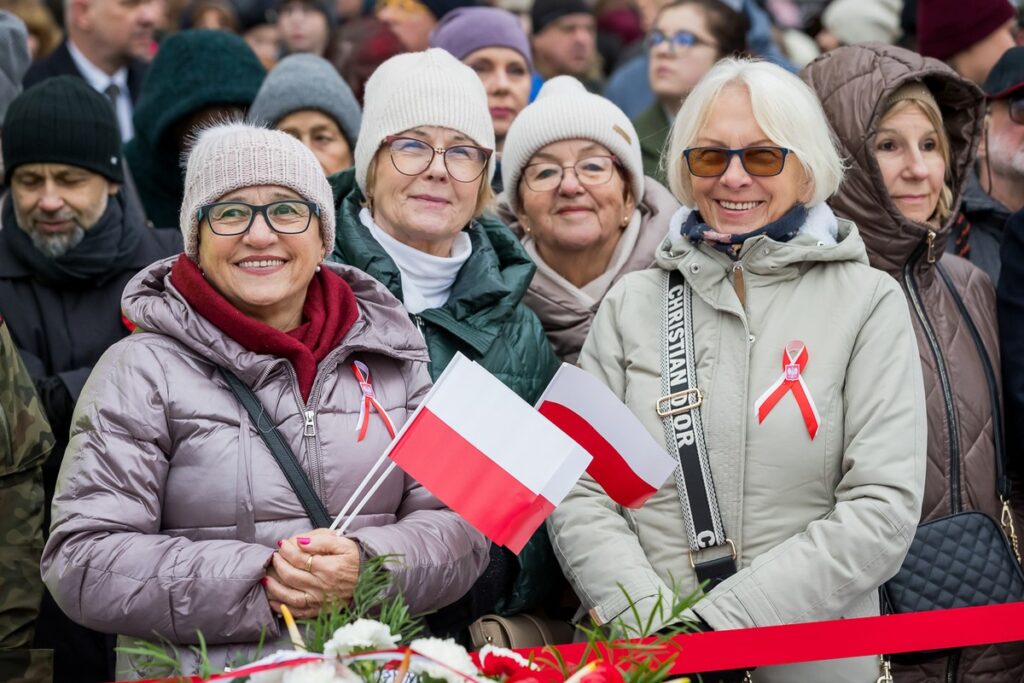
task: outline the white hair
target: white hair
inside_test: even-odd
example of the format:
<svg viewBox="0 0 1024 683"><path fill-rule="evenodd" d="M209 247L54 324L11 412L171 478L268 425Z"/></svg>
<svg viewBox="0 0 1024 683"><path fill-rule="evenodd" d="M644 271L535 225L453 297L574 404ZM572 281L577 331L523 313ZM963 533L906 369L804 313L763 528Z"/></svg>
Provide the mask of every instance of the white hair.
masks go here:
<svg viewBox="0 0 1024 683"><path fill-rule="evenodd" d="M836 192L843 178L844 168L822 107L814 91L796 76L776 65L764 61L740 58L726 58L719 61L702 79L686 98L672 126L663 165L666 169L671 191L684 206L695 207L690 174L683 157L683 151L695 143L707 123L712 106L725 88L734 84L745 87L750 97L754 118L759 126L774 144L790 149L797 157L812 188L809 208L822 203Z"/></svg>

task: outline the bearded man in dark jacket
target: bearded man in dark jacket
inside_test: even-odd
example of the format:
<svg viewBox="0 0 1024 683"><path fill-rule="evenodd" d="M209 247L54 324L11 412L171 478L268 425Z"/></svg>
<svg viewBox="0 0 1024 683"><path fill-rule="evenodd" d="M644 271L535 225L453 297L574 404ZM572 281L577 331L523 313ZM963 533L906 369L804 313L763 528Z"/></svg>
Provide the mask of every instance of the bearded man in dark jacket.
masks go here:
<svg viewBox="0 0 1024 683"><path fill-rule="evenodd" d="M126 283L137 271L155 261L182 250L180 232L147 229L141 208L125 200L121 187L124 179L119 130L110 102L80 79L63 76L46 80L22 93L10 106L1 132L5 179L11 190L0 200L0 310L38 392L58 443L43 467L47 512L67 440L74 405L94 365L107 348L132 331L121 316L120 299ZM55 681L101 681L114 679L112 640L71 623L47 595L44 599L36 632L36 647L55 648Z"/></svg>

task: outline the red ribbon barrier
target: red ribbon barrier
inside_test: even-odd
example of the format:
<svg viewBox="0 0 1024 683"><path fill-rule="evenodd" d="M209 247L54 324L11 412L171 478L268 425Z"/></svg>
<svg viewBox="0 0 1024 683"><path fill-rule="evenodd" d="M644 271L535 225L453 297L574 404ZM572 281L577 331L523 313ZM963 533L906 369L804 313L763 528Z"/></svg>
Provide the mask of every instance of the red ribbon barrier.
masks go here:
<svg viewBox="0 0 1024 683"><path fill-rule="evenodd" d="M678 635L679 654L671 673L681 673L735 669L813 661L962 647L1024 640L1024 602L1009 604L776 626ZM570 662L582 658L585 644L558 646L561 656ZM523 656L543 657L544 648L518 650Z"/></svg>
<svg viewBox="0 0 1024 683"><path fill-rule="evenodd" d="M737 669L864 656L954 648L1024 640L1024 602L999 605L765 627L680 635L674 638L678 646L665 649L665 656L678 655L670 673L676 674ZM581 662L586 644L555 646L566 662ZM547 662L552 656L546 647L516 650L524 656ZM316 654L307 659L260 666L259 671L300 665L317 659ZM241 674L217 674L206 681L224 680ZM613 658L626 657L627 650L614 649L608 655ZM193 676L177 680L203 683L204 679ZM636 642L651 643L653 639L647 638ZM593 660L597 656L592 652L588 659ZM140 683L154 683L157 679Z"/></svg>

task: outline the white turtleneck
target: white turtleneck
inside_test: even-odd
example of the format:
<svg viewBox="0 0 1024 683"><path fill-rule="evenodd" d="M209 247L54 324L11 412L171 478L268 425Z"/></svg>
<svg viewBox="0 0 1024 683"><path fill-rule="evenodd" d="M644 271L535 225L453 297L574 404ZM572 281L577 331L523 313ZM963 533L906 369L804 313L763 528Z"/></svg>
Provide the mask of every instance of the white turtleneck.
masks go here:
<svg viewBox="0 0 1024 683"><path fill-rule="evenodd" d="M427 309L441 307L448 301L452 287L460 269L469 258L472 250L470 236L464 231L460 231L454 240L451 255L446 257L433 256L404 244L387 233L376 224L367 208L363 208L358 215L361 222L395 263L400 272L404 304L409 313L417 314Z"/></svg>

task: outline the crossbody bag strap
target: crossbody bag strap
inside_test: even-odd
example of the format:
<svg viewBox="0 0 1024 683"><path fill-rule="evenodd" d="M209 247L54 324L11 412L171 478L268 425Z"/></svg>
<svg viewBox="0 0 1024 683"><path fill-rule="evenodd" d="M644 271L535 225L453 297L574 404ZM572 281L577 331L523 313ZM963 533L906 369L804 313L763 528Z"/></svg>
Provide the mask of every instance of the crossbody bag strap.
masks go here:
<svg viewBox="0 0 1024 683"><path fill-rule="evenodd" d="M947 270L938 261L936 269L955 302L965 324L975 345L982 364L990 399L993 423L993 438L996 463L996 479L997 491L1002 504L1001 523L1012 545L1018 563L1022 563L1018 540L1013 522L1013 517L1009 503L1011 495L1011 483L1007 474L1007 470L1001 405L994 367L980 333Z"/></svg>
<svg viewBox="0 0 1024 683"><path fill-rule="evenodd" d="M657 401L656 409L663 422L667 449L678 458L675 470L676 485L689 545L689 560L700 581L709 581L705 590L709 590L736 572L736 552L734 543L727 537L722 521L705 441L700 410L704 395L697 386L694 358L694 335L692 315L693 292L679 271L674 269L665 274L663 291L664 311L662 338L662 397ZM704 550L729 545L731 555L702 562L696 562L697 555Z"/></svg>
<svg viewBox="0 0 1024 683"><path fill-rule="evenodd" d="M265 408L253 391L228 369L221 367L220 372L231 390L249 414L252 423L266 444L299 500L302 506L315 528L329 528L332 522L327 510L315 492L311 483L278 429L273 424L265 425L268 420Z"/></svg>

